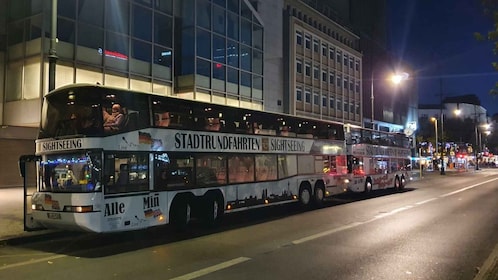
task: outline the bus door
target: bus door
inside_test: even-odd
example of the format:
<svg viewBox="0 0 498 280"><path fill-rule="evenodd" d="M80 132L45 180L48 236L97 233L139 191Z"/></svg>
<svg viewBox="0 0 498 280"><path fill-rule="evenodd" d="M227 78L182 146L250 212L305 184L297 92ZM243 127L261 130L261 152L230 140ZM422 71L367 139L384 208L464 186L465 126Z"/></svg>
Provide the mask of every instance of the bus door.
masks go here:
<svg viewBox="0 0 498 280"><path fill-rule="evenodd" d="M20 173L23 179L23 198L24 206L23 210L24 216L24 231L32 231L44 229L41 225L35 222L32 218L31 200L33 195L37 190L37 167L40 165L41 157L33 155L22 155L19 159L19 165Z"/></svg>

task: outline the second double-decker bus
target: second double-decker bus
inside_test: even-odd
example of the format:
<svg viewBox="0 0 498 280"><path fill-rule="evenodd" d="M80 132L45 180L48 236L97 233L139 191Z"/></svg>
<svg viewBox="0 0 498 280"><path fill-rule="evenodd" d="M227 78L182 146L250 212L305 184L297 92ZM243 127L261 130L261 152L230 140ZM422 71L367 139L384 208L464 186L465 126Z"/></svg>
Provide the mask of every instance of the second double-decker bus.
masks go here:
<svg viewBox="0 0 498 280"><path fill-rule="evenodd" d="M373 190L392 188L396 190L400 190L404 188L410 178L411 162L411 153L409 137L401 133L393 133L351 126L346 125L346 139L349 168L349 179L348 190L352 192L369 192Z"/></svg>
<svg viewBox="0 0 498 280"><path fill-rule="evenodd" d="M26 217L27 229L39 227L100 232L127 231L167 224L183 227L195 218L209 224L216 223L223 214L258 207L298 201L305 206L320 205L326 197L348 190L348 168L343 124L201 102L96 85L76 84L59 88L46 95L43 102L39 136L36 142L36 190L29 199L31 210Z"/></svg>

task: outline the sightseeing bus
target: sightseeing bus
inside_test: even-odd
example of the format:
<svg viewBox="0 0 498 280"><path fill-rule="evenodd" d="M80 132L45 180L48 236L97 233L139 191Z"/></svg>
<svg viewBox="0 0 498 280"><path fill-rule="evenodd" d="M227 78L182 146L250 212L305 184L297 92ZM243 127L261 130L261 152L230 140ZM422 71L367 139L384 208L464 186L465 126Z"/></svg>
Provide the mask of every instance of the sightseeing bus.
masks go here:
<svg viewBox="0 0 498 280"><path fill-rule="evenodd" d="M183 228L195 219L210 225L216 223L224 214L254 208L293 202L301 203L305 207L320 206L325 198L347 191L349 179L344 127L342 123L318 120L183 99L173 97L89 84L73 84L53 90L43 100L40 129L34 157L22 156L20 162L22 167L26 159L33 159L36 171L36 191L31 194L24 228L53 228L97 232L112 232L133 230L168 224ZM109 117L121 120L107 126Z"/></svg>
<svg viewBox="0 0 498 280"><path fill-rule="evenodd" d="M346 125L346 140L349 168L349 175L348 190L352 192L360 192L367 193L373 190L392 188L399 191L405 187L410 177L408 172L411 170L411 155L410 142L406 135L401 133L393 133Z"/></svg>

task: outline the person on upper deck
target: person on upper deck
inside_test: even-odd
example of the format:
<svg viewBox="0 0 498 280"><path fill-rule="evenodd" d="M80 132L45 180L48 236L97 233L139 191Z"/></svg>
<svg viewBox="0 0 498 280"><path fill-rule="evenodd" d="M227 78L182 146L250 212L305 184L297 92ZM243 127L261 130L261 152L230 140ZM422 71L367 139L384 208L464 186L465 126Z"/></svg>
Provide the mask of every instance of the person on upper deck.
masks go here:
<svg viewBox="0 0 498 280"><path fill-rule="evenodd" d="M107 131L116 131L120 129L125 117L123 113L122 112L120 104L116 103L112 106L112 114L106 119L105 119L104 126L104 130ZM104 113L104 119L106 116Z"/></svg>

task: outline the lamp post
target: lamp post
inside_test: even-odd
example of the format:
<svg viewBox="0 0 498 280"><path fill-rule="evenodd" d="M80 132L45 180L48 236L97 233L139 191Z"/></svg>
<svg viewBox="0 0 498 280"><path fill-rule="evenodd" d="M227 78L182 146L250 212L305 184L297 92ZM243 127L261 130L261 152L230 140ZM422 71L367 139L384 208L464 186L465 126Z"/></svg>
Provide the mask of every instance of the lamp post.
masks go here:
<svg viewBox="0 0 498 280"><path fill-rule="evenodd" d="M438 122L437 118L433 117L430 119L434 122L435 126L435 143L436 149L435 147L436 152L436 156L437 156L438 150Z"/></svg>
<svg viewBox="0 0 498 280"><path fill-rule="evenodd" d="M371 78L371 115L372 129L375 129L374 118L374 74L372 69Z"/></svg>
<svg viewBox="0 0 498 280"><path fill-rule="evenodd" d="M441 136L440 134L441 142L442 142L440 147L441 149L441 162L440 175L445 175L445 169L444 152L446 145L444 139L444 115L445 114L441 113L440 118L441 122L440 127L441 125Z"/></svg>

